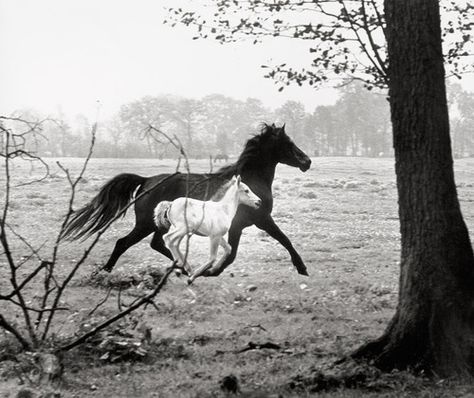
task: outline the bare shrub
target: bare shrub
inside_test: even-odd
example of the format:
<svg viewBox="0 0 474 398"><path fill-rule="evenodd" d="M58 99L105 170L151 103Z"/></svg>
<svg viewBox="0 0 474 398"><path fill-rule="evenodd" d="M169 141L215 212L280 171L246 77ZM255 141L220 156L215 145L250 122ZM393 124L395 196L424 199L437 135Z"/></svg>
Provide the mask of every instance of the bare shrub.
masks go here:
<svg viewBox="0 0 474 398"><path fill-rule="evenodd" d="M48 119L36 121L0 116L0 155L3 160L2 177L4 185L3 203L0 209L0 249L7 265L2 268L2 283L0 287L0 328L9 340L14 339L25 353L34 352L39 380L50 380L61 375L53 370L55 361L60 365L61 353L84 343L96 345L103 360L113 361L143 357L146 353L143 336L151 336L148 332L139 332L131 327L133 318L129 316L138 309L150 305L156 307L153 300L165 285L175 266L175 262L165 271L154 268L146 269L126 280L115 277L105 278L99 273L90 277L88 282L109 288L103 296L86 312L90 318L109 299L112 288L136 285L142 283L146 289L127 305L118 300L118 311L105 317L94 317L87 323L79 324L75 334L66 341L57 338L55 334L63 321L56 315L61 312L69 313L71 309L63 304L69 288L79 269L86 261L103 234L115 220L122 216L137 199L156 187L169 177L163 179L136 197L94 236L82 249L82 253L66 272L59 265L60 254L64 251L64 231L72 215L78 186L89 182L84 176L94 148L97 124L92 126L90 148L79 172L75 177L61 162L56 162L63 175L51 174L49 164L35 154L34 142L45 138L42 133L44 123L59 123ZM33 244L16 229L15 221L11 220L12 200L15 191L19 186L40 183L48 178L63 179L69 186L70 192L64 215L59 220L59 229L52 240L46 240L40 245ZM13 162L28 162L41 168L40 176L25 180L23 176L21 184L15 185L13 177ZM161 134L178 149L188 172L189 168L186 154L179 141L150 126L149 133ZM14 357L19 350L8 351L0 347L0 355L5 358ZM32 194L29 199L45 199L39 194ZM22 246L21 256L15 248Z"/></svg>

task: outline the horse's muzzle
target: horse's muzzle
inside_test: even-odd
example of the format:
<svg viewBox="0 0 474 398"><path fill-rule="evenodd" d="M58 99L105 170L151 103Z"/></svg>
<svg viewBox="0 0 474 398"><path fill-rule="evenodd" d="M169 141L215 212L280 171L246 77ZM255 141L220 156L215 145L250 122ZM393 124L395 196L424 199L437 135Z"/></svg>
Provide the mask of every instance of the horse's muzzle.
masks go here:
<svg viewBox="0 0 474 398"><path fill-rule="evenodd" d="M310 162L312 161L308 158L301 162L299 167L301 171L306 172L310 167L312 162Z"/></svg>
<svg viewBox="0 0 474 398"><path fill-rule="evenodd" d="M262 206L262 201L263 200L259 199L255 201L254 204L254 205L256 209L260 208L261 204Z"/></svg>

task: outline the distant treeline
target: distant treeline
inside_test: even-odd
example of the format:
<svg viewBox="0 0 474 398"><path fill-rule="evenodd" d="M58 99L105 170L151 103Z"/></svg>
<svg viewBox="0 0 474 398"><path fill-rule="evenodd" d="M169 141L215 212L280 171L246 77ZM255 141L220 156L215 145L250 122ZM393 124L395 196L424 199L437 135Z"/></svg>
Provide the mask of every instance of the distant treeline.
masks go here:
<svg viewBox="0 0 474 398"><path fill-rule="evenodd" d="M307 112L303 104L296 101L288 101L279 108L272 110L264 106L260 100L249 98L245 102L218 94L210 95L198 100L166 95L145 97L137 101L125 104L113 118L99 125L94 153L95 157L158 158L177 158L177 151L171 145L158 142L145 133L147 126L151 125L179 138L191 158L202 158L223 154L234 156L239 154L245 141L258 130L258 125L263 122L286 123L286 130L299 146L312 156L364 156L375 157L392 155L391 128L388 102L385 94L372 92L356 83L340 89L340 97L334 105L316 107L312 113ZM41 156L62 157L66 156L81 157L87 154L93 122L81 115L69 124L60 114L54 123L44 124L43 134L46 140L39 139L29 145ZM449 85L449 95L453 151L456 157L474 155L474 94L463 90L459 85ZM24 119L40 118L30 112L18 112Z"/></svg>

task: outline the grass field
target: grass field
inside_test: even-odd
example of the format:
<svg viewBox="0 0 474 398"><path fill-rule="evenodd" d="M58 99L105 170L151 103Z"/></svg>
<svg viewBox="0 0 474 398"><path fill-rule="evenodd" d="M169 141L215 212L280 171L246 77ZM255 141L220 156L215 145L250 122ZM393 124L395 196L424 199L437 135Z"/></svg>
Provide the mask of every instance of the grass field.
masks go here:
<svg viewBox="0 0 474 398"><path fill-rule="evenodd" d="M381 333L395 310L398 285L399 238L396 188L392 159L338 158L314 158L312 168L306 174L286 166L278 166L274 186L274 219L291 240L308 267L309 278L297 274L285 249L254 226L244 231L236 261L219 278L200 278L188 289L185 278L173 277L156 301L157 306L136 315L151 328L152 337L144 361L119 361L112 363L89 349L77 349L65 355L66 371L60 394L66 397L192 397L225 396L218 385L223 377L232 374L238 378L242 391L250 396L308 396L313 394L303 386L291 389L291 382L296 376L308 374L312 368L327 364ZM133 225L133 211L115 223L95 249L77 277L63 304L72 310L64 315L56 332L58 337L69 336L84 316L84 308L92 309L106 293L108 284L138 275L155 266L165 268L169 263L149 247L148 238L125 253L111 275L90 279L91 272L107 260L117 239L127 233ZM14 188L9 222L36 246L46 241L52 243L67 205L68 192L65 178L52 162L53 177L37 184ZM131 172L147 176L174 170L175 162L154 160L125 160L93 159L79 189L77 207L91 199L106 180L121 172ZM453 387L441 382L426 386L419 381L411 383L408 376L401 377L381 391L338 389L321 396L356 396L460 396L474 391L465 386ZM471 234L474 230L474 159L462 159L455 162L456 177L462 209ZM84 243L71 243L61 249L59 266L65 273L79 257ZM208 254L208 240L194 237L191 249L191 264L202 263ZM15 390L17 380L4 363L0 385L0 398ZM122 291L122 300L127 303L148 287L142 283ZM14 171L17 182L25 182L38 171L18 165ZM95 315L106 316L117 310L117 288L108 302ZM281 349L259 349L242 351L249 343L262 344L269 342L277 344ZM0 256L0 292L7 286L5 259ZM207 161L192 161L192 171L208 171ZM77 172L80 160L61 159L72 172ZM12 246L16 256L20 257L28 251L19 241ZM49 252L47 242L42 253Z"/></svg>

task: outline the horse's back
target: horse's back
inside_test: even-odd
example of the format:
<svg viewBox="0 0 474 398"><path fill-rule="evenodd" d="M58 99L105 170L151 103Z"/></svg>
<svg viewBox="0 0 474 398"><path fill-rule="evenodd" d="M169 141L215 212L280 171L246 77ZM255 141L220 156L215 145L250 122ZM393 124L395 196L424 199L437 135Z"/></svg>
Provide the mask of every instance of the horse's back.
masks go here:
<svg viewBox="0 0 474 398"><path fill-rule="evenodd" d="M162 201L172 201L180 197L188 197L197 199L206 200L211 197L222 183L222 179L216 176L212 175L192 173L188 174L182 173L176 173L174 174L162 174L150 177L142 184L137 192L137 197L147 191L147 193L140 197L135 204L135 210L137 219L153 219L153 212L158 203Z"/></svg>

